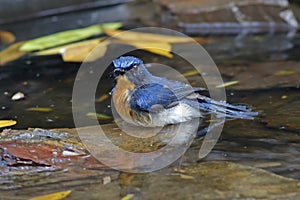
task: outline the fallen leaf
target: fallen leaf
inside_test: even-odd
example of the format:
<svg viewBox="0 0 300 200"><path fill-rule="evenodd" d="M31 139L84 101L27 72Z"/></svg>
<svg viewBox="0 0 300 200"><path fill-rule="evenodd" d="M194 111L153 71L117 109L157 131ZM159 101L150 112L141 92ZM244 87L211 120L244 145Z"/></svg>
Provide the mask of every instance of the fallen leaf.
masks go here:
<svg viewBox="0 0 300 200"><path fill-rule="evenodd" d="M52 108L44 107L32 107L25 110L29 111L42 112L49 112L53 110Z"/></svg>
<svg viewBox="0 0 300 200"><path fill-rule="evenodd" d="M35 52L33 55L39 56L54 55L62 54L67 50L70 48L79 48L83 46L90 46L94 47L100 43L101 41L105 39L105 37L102 37L100 38L88 40L83 41L70 44L64 45L59 47L51 48L46 50Z"/></svg>
<svg viewBox="0 0 300 200"><path fill-rule="evenodd" d="M110 176L106 176L104 177L103 178L103 185L105 185L111 182L112 180Z"/></svg>
<svg viewBox="0 0 300 200"><path fill-rule="evenodd" d="M32 198L29 200L60 200L68 196L72 191L73 190L68 190L66 191L58 192L45 195L37 197Z"/></svg>
<svg viewBox="0 0 300 200"><path fill-rule="evenodd" d="M0 65L4 65L9 62L17 59L21 57L27 53L19 51L19 48L25 43L23 42L19 42L12 45L0 52Z"/></svg>
<svg viewBox="0 0 300 200"><path fill-rule="evenodd" d="M108 94L104 94L101 96L97 99L96 98L96 102L100 103L104 101L109 98L109 95Z"/></svg>
<svg viewBox="0 0 300 200"><path fill-rule="evenodd" d="M139 32L129 31L114 30L106 28L102 29L104 30L105 34L118 39L126 41L131 41L133 40L138 41L141 43L146 41L151 42L149 41L154 42L175 43L187 43L194 42L193 38L187 37L174 36L158 34L148 33Z"/></svg>
<svg viewBox="0 0 300 200"><path fill-rule="evenodd" d="M14 42L16 38L15 38L14 34L11 33L7 31L0 31L0 39L2 43L6 45Z"/></svg>
<svg viewBox="0 0 300 200"><path fill-rule="evenodd" d="M284 95L280 97L282 98L280 99L287 99L289 97L285 95Z"/></svg>
<svg viewBox="0 0 300 200"><path fill-rule="evenodd" d="M170 44L166 42L143 41L139 41L131 40L130 41L126 40L118 40L114 42L130 45L133 46L134 46L139 49L140 49L151 52L152 53L164 56L170 58L174 57L173 56L170 52L172 48Z"/></svg>
<svg viewBox="0 0 300 200"><path fill-rule="evenodd" d="M85 39L95 35L99 35L103 33L103 29L104 27L112 29L118 28L122 26L122 23L118 22L114 23L108 23L99 25L95 25L79 29L70 30L52 34L52 35L45 36L34 39L27 42L20 47L21 52L22 51L36 51L46 49L53 47L58 46Z"/></svg>
<svg viewBox="0 0 300 200"><path fill-rule="evenodd" d="M291 75L296 73L296 71L292 70L280 70L282 71L278 71L273 74L276 76L284 76Z"/></svg>
<svg viewBox="0 0 300 200"><path fill-rule="evenodd" d="M186 77L198 75L200 74L198 70L190 70L192 71L188 71L184 73L182 73L182 76Z"/></svg>
<svg viewBox="0 0 300 200"><path fill-rule="evenodd" d="M240 81L233 81L229 82L216 86L216 88L223 88L231 86L236 84Z"/></svg>
<svg viewBox="0 0 300 200"><path fill-rule="evenodd" d="M135 195L133 194L127 194L127 195L121 198L121 200L129 200L133 199Z"/></svg>
<svg viewBox="0 0 300 200"><path fill-rule="evenodd" d="M108 120L112 118L113 117L104 114L94 113L87 113L86 115L87 117L94 118L95 120L95 118L99 120Z"/></svg>
<svg viewBox="0 0 300 200"><path fill-rule="evenodd" d="M180 173L180 177L183 179L195 179L195 177L187 175L181 174Z"/></svg>
<svg viewBox="0 0 300 200"><path fill-rule="evenodd" d="M0 120L0 128L2 128L12 126L16 124L17 122L13 120Z"/></svg>
<svg viewBox="0 0 300 200"><path fill-rule="evenodd" d="M92 62L104 56L107 50L107 46L111 43L110 42L109 40L106 40L100 43L95 43L92 45L91 43L87 44L80 45L68 48L63 52L62 57L65 62L81 62L85 61L88 62Z"/></svg>
<svg viewBox="0 0 300 200"><path fill-rule="evenodd" d="M20 100L25 98L25 97L24 93L20 92L18 92L14 94L11 98L11 100L15 101Z"/></svg>

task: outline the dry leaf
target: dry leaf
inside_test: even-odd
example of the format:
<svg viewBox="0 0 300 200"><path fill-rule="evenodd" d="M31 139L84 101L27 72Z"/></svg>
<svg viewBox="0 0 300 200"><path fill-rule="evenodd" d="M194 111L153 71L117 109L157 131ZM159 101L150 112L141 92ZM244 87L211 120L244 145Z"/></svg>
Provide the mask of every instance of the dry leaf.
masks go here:
<svg viewBox="0 0 300 200"><path fill-rule="evenodd" d="M170 52L172 48L170 44L166 42L160 42L142 41L138 41L132 40L128 41L122 40L116 40L115 42L129 45L134 46L139 49L140 49L151 52L152 53L164 56L170 58L174 57L173 56Z"/></svg>
<svg viewBox="0 0 300 200"><path fill-rule="evenodd" d="M296 73L296 71L292 70L280 70L282 71L278 71L273 74L276 76L283 76L292 75Z"/></svg>
<svg viewBox="0 0 300 200"><path fill-rule="evenodd" d="M97 99L96 98L96 102L100 103L104 101L109 98L109 95L108 94L104 94L101 96Z"/></svg>
<svg viewBox="0 0 300 200"><path fill-rule="evenodd" d="M108 120L112 118L113 117L104 114L94 113L87 113L86 116L91 118L95 119L95 118L99 120Z"/></svg>
<svg viewBox="0 0 300 200"><path fill-rule="evenodd" d="M95 61L100 58L104 56L107 50L107 46L111 43L110 42L109 40L106 40L100 43L100 44L95 42L93 45L91 43L87 44L80 45L69 48L66 49L62 56L64 61L67 62L83 62L83 61L87 62L91 62Z"/></svg>
<svg viewBox="0 0 300 200"><path fill-rule="evenodd" d="M16 124L17 122L13 120L0 120L0 128L2 128L12 126Z"/></svg>
<svg viewBox="0 0 300 200"><path fill-rule="evenodd" d="M174 43L187 43L194 42L194 40L189 37L172 36L159 34L147 33L138 32L130 31L113 30L111 29L105 28L103 29L105 33L105 34L121 40L128 41L133 40L138 41L141 43L146 41L151 42L155 42Z"/></svg>
<svg viewBox="0 0 300 200"><path fill-rule="evenodd" d="M32 107L25 110L29 111L42 112L49 112L53 110L52 108L44 107Z"/></svg>
<svg viewBox="0 0 300 200"><path fill-rule="evenodd" d="M19 51L19 49L23 44L25 42L19 42L12 45L0 52L0 65L4 65L9 62L17 59L21 57L27 53Z"/></svg>
<svg viewBox="0 0 300 200"><path fill-rule="evenodd" d="M195 179L195 177L187 175L181 174L180 173L180 177L183 179Z"/></svg>
<svg viewBox="0 0 300 200"><path fill-rule="evenodd" d="M184 73L182 73L182 76L187 77L197 75L199 75L199 71L197 70L190 70L192 71L188 71Z"/></svg>
<svg viewBox="0 0 300 200"><path fill-rule="evenodd" d="M121 200L129 200L133 199L135 195L133 194L127 194L127 195L121 198Z"/></svg>
<svg viewBox="0 0 300 200"><path fill-rule="evenodd" d="M67 190L67 191L58 192L45 195L37 197L32 198L29 200L60 200L66 197L72 192L71 190Z"/></svg>
<svg viewBox="0 0 300 200"><path fill-rule="evenodd" d="M15 38L14 34L11 33L7 31L0 31L0 39L2 43L6 45L14 42L16 38Z"/></svg>
<svg viewBox="0 0 300 200"><path fill-rule="evenodd" d="M236 84L240 81L233 81L229 82L216 86L216 88L223 88L231 86Z"/></svg>
<svg viewBox="0 0 300 200"><path fill-rule="evenodd" d="M94 48L97 45L103 40L106 38L104 37L99 38L90 40L87 40L79 42L66 45L49 49L41 51L36 52L32 55L40 56L51 55L63 54L67 49L72 48L78 48L86 46L90 46Z"/></svg>

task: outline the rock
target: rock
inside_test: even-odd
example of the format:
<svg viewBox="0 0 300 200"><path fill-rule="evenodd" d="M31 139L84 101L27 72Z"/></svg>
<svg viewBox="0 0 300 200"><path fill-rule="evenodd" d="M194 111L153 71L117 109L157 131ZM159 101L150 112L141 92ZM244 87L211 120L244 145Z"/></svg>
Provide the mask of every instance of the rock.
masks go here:
<svg viewBox="0 0 300 200"><path fill-rule="evenodd" d="M191 0L184 1L176 0L165 0L161 1L154 1L159 5L157 11L159 14L164 13L161 15L161 20L163 24L173 28L177 28L182 31L189 34L222 34L226 33L235 34L243 32L244 33L254 33L279 32L295 32L298 26L298 23L289 7L289 4L287 0L263 0L265 1L253 0L242 1L234 0L201 0L203 1Z"/></svg>

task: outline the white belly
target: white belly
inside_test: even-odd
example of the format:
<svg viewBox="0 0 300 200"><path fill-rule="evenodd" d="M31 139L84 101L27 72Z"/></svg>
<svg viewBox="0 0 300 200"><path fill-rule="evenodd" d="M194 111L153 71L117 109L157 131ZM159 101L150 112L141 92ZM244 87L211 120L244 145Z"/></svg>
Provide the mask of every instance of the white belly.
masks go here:
<svg viewBox="0 0 300 200"><path fill-rule="evenodd" d="M186 104L182 103L179 104L169 109L165 109L159 112L150 112L151 124L150 126L163 126L169 124L176 124L192 120L192 119L202 117L202 116L199 110L192 107Z"/></svg>

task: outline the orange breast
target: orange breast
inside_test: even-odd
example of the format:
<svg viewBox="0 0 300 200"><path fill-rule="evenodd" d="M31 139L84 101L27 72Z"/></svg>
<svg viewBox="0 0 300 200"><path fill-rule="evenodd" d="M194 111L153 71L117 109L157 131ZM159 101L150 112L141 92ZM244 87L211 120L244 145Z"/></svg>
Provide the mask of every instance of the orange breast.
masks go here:
<svg viewBox="0 0 300 200"><path fill-rule="evenodd" d="M130 112L129 104L129 100L128 93L134 89L135 87L134 83L130 82L126 77L127 76L120 76L118 77L117 78L117 84L114 90L113 95L113 102L116 109L119 115L126 121L132 121L132 118Z"/></svg>

